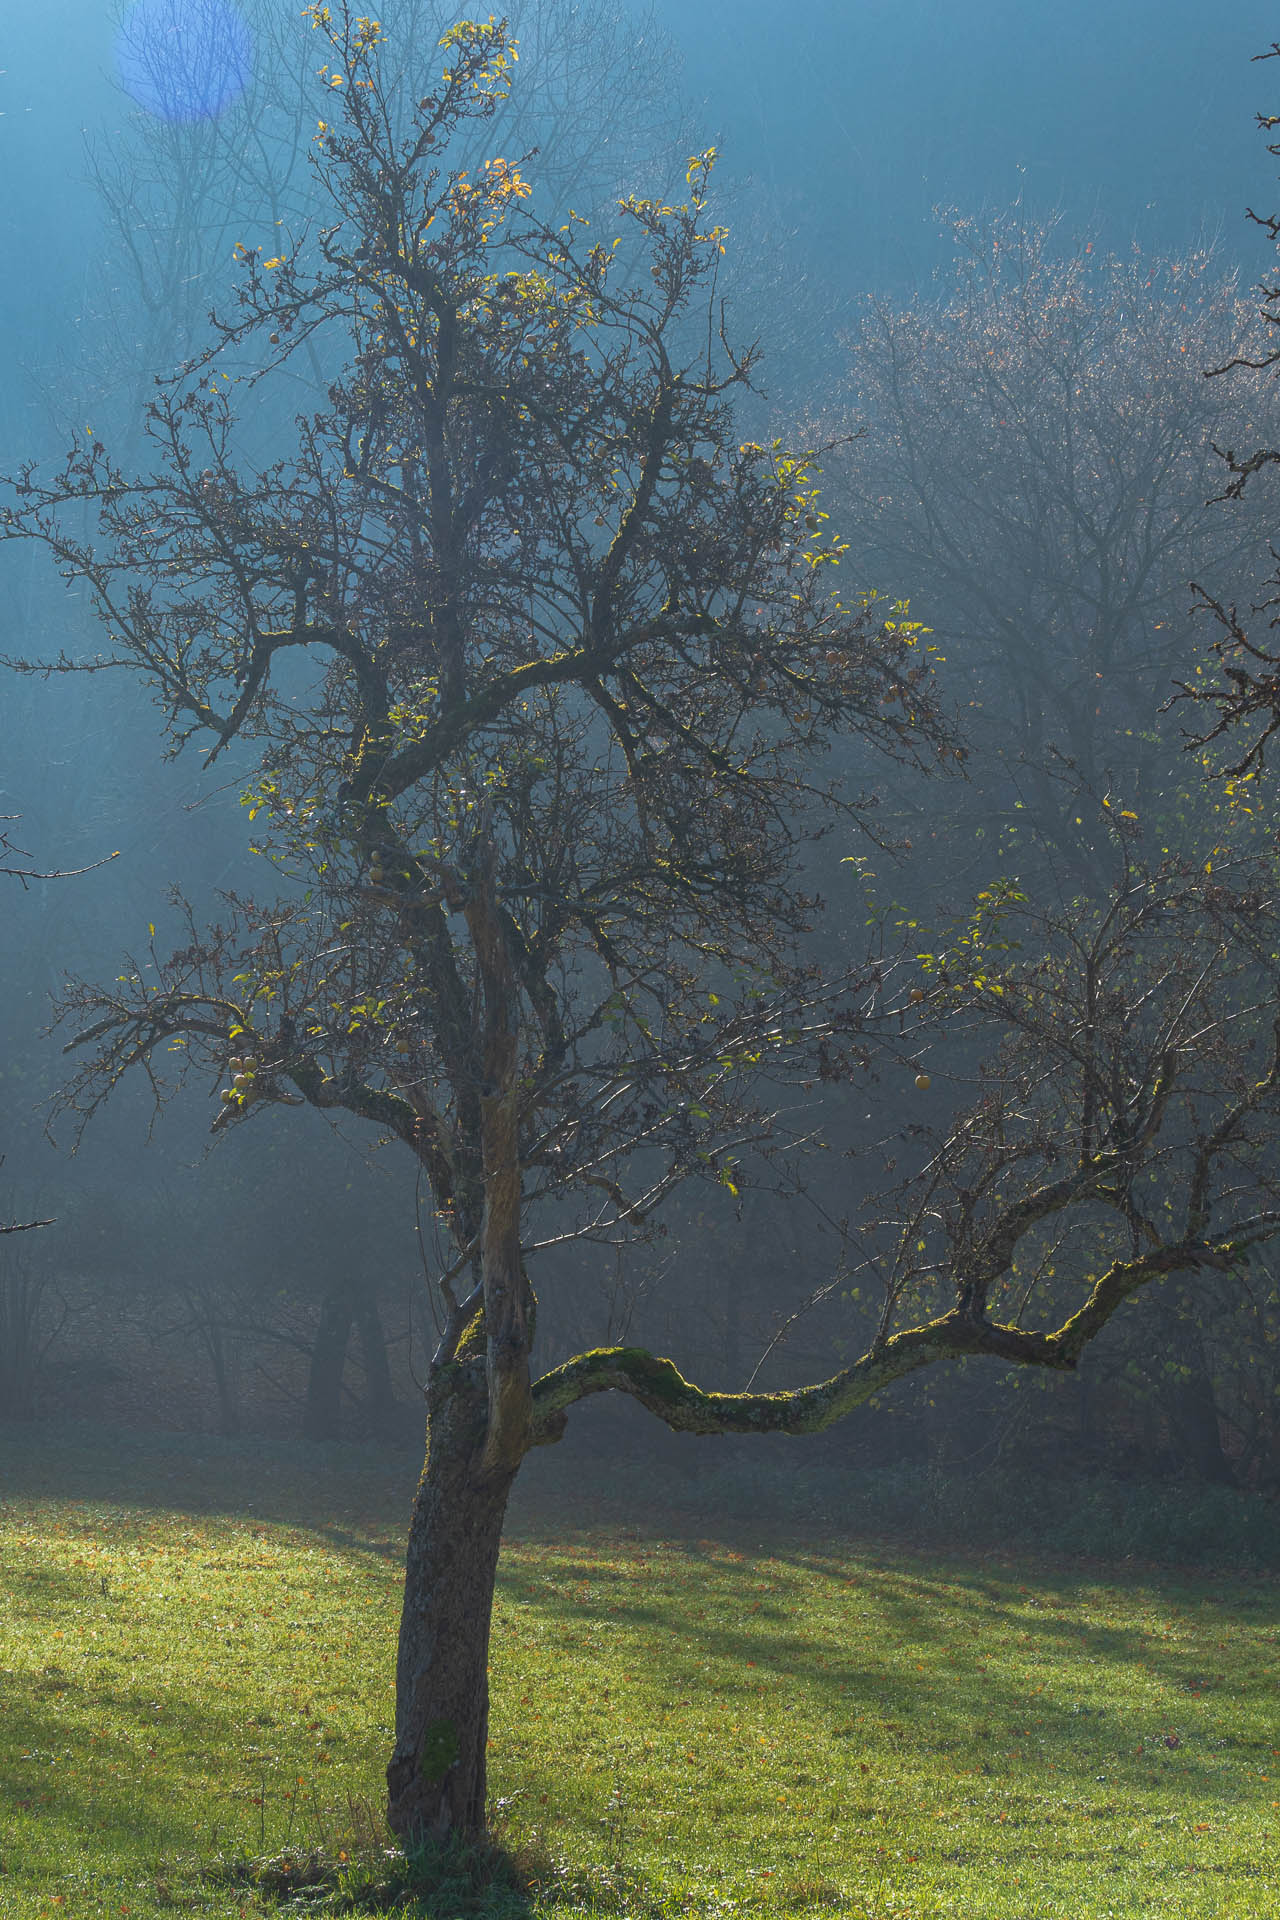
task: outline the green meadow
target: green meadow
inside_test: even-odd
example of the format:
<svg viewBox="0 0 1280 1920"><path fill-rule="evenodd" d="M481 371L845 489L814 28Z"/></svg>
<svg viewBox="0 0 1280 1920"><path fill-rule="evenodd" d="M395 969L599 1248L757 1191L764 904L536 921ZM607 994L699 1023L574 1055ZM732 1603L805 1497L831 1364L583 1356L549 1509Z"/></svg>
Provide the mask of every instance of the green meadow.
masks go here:
<svg viewBox="0 0 1280 1920"><path fill-rule="evenodd" d="M1280 1901L1280 1621L1274 1580L922 1550L864 1540L766 1535L740 1521L678 1532L656 1506L627 1523L603 1506L583 1512L552 1487L516 1510L504 1556L492 1649L494 1861L405 1860L387 1845L378 1814L389 1733L400 1536L413 1474L402 1455L120 1442L9 1431L0 1443L0 1916L218 1916L376 1911L445 1916L843 1914L857 1920L1129 1920L1129 1916L1272 1916Z"/></svg>

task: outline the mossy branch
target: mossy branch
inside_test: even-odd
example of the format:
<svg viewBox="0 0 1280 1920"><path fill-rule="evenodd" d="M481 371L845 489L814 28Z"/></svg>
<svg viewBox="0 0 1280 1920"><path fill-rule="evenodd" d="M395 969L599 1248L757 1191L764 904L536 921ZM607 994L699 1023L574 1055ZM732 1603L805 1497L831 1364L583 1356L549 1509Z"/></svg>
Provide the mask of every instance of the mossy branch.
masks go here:
<svg viewBox="0 0 1280 1920"><path fill-rule="evenodd" d="M1161 1247L1127 1261L1116 1261L1096 1279L1083 1306L1055 1330L1029 1330L993 1322L958 1306L930 1322L895 1333L827 1380L780 1392L709 1393L683 1377L673 1362L638 1348L602 1348L583 1353L543 1376L534 1386L532 1445L559 1438L568 1408L586 1396L603 1391L620 1391L639 1401L674 1431L707 1434L748 1433L808 1434L825 1430L895 1381L923 1367L964 1356L989 1356L1008 1363L1069 1371L1125 1299L1151 1281L1176 1271L1229 1267L1241 1257L1238 1238L1218 1243L1188 1241Z"/></svg>

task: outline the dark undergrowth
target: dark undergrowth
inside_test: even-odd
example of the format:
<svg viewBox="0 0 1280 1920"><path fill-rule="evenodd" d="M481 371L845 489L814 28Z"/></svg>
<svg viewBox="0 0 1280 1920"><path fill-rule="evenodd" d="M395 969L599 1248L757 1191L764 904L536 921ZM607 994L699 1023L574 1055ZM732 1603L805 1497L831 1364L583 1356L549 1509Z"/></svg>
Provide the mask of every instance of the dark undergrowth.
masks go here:
<svg viewBox="0 0 1280 1920"><path fill-rule="evenodd" d="M1280 1503L1255 1492L1193 1481L1125 1477L1104 1472L1031 1473L1004 1463L977 1471L921 1463L861 1466L795 1440L704 1442L686 1437L658 1456L602 1446L593 1431L572 1444L532 1454L516 1486L507 1531L604 1524L704 1533L709 1525L752 1542L761 1533L888 1541L911 1546L1042 1553L1121 1565L1132 1563L1264 1573L1280 1572ZM396 1555L421 1462L411 1451L374 1446L99 1429L86 1424L0 1423L0 1493L107 1500L164 1508L179 1493L184 1506L207 1513L246 1513L277 1523L316 1526L317 1502L336 1545L347 1530L386 1532L385 1552Z"/></svg>

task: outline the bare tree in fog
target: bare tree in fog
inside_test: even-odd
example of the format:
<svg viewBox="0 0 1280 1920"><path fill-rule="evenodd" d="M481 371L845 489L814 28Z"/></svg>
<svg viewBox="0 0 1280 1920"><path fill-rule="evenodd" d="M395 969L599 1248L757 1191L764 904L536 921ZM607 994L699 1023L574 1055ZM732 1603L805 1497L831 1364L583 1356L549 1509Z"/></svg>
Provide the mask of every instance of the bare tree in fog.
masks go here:
<svg viewBox="0 0 1280 1920"><path fill-rule="evenodd" d="M19 816L0 816L0 877L18 881L24 887L35 881L45 881L75 877L91 871L117 858L119 854L113 853L85 867L70 869L44 869L31 865L31 857L14 843L9 830ZM52 1219L36 1219L27 1221L0 1222L0 1235L25 1232L54 1224ZM23 1303L21 1308L14 1306L12 1312L26 1326L29 1316L29 1303L35 1296L35 1289L23 1276L18 1283ZM0 1302L0 1313L8 1314L9 1309Z"/></svg>
<svg viewBox="0 0 1280 1920"><path fill-rule="evenodd" d="M1078 805L1077 784L1059 778L1063 762L1170 843L1190 843L1215 806L1184 759L1176 727L1157 712L1197 651L1191 581L1214 582L1223 595L1256 576L1269 524L1262 501L1225 501L1220 448L1251 443L1274 410L1273 395L1204 379L1206 367L1259 347L1258 315L1209 253L1157 258L1136 247L1118 256L1069 231L1064 220L1036 223L1015 211L952 221L953 259L934 286L911 301L869 300L852 336L845 397L834 417L856 435L840 461L839 512L863 572L893 582L936 633L965 706L969 779L941 814L929 795L898 795L906 833L930 849L932 887L951 890L960 871L1017 871L1037 886L1094 893L1108 862L1096 807ZM1238 1287L1208 1288L1163 1288L1132 1337L1109 1350L1145 1387L1194 1472L1225 1480L1234 1471L1221 1442L1243 1408L1238 1370L1231 1361L1257 1317ZM1244 1470L1260 1445L1237 1434L1235 1459Z"/></svg>
<svg viewBox="0 0 1280 1920"><path fill-rule="evenodd" d="M63 1007L83 1062L64 1104L85 1119L131 1074L163 1099L185 1077L218 1094L217 1132L301 1106L356 1116L420 1166L437 1230L438 1341L427 1379L428 1456L410 1523L389 1814L400 1834L478 1831L485 1819L489 1622L504 1506L527 1452L559 1439L577 1402L605 1390L629 1395L678 1432L796 1434L824 1429L899 1376L963 1354L1068 1369L1127 1297L1166 1273L1235 1268L1280 1224L1265 1171L1280 1104L1274 1032L1275 904L1247 869L1143 868L1117 818L1107 904L1038 914L1012 891L992 895L906 980L886 949L816 969L806 851L823 824L859 836L867 821L831 770L837 741L925 770L950 752L925 639L896 608L844 589L810 454L743 439L734 414L756 358L733 347L717 289L724 235L709 212L710 153L692 157L680 199L626 198L618 212L628 243L532 215L526 178L509 155L451 168L454 130L473 141L512 81L506 28L463 23L447 37L448 72L414 107L396 93L376 23L316 7L330 63L315 169L334 211L317 256L246 249L238 307L221 332L231 368L252 345L272 379L311 338L342 340L348 367L285 458L255 467L238 434L258 390L211 353L160 392L149 422L156 467L138 478L80 439L57 475L16 477L0 533L39 542L92 589L107 636L101 661L143 675L168 716L172 745L254 743L261 759L245 800L265 865L263 897L230 900L212 928L188 916L175 952L153 945L106 984L75 987ZM859 1076L874 1046L886 1072L941 1106L938 1129L908 1131L915 1173L866 1223L868 1255L885 1279L882 1321L869 1350L830 1378L789 1392L708 1393L638 1346L588 1349L537 1377L535 1269L548 1291L571 1244L612 1248L656 1231L667 1198L696 1178L733 1190L751 1164L806 1133L805 1087ZM1083 1220L1097 1247L1069 1300L1037 1287L1040 1238L1071 1218ZM971 1113L946 1121L948 1050L989 1060Z"/></svg>
<svg viewBox="0 0 1280 1920"><path fill-rule="evenodd" d="M49 1355L67 1322L66 1301L59 1301L60 1311L52 1319L48 1312L49 1301L57 1296L51 1272L14 1243L0 1244L0 1420L28 1420L36 1410L41 1377ZM14 1233L54 1223L48 1220L0 1228L0 1233Z"/></svg>
<svg viewBox="0 0 1280 1920"><path fill-rule="evenodd" d="M1217 446L1238 444L1266 418L1266 398L1205 380L1203 369L1256 341L1256 315L1209 253L1172 258L1104 254L1057 222L1038 226L1019 213L954 221L955 260L937 289L903 304L871 299L851 340L847 398L838 418L856 433L842 460L837 504L861 571L910 595L914 611L936 629L952 670L963 677L972 746L989 764L975 767L968 823L1008 816L1019 793L1084 877L1093 854L1052 776L1053 754L1066 755L1090 787L1113 781L1129 803L1145 810L1172 791L1177 758L1153 717L1190 650L1190 580L1232 584L1249 575L1266 543L1262 513L1224 510Z"/></svg>
<svg viewBox="0 0 1280 1920"><path fill-rule="evenodd" d="M156 370L173 367L203 344L237 244L293 247L312 224L329 216L307 163L316 120L315 70L323 58L303 12L261 0L239 6L254 49L247 88L226 111L178 118L136 107L113 133L88 139L88 173L104 215L104 256L86 285L86 308L80 319L81 364L61 371L48 399L60 418L72 393L70 423L79 424L88 405L115 423L123 399L128 431L141 422ZM673 80L679 57L652 17L604 0L566 7L547 0L517 0L504 14L529 79L500 104L485 143L471 143L465 130L453 164L473 169L496 150L513 158L537 150L539 184L557 208L591 214L685 142ZM382 19L395 48L397 94L407 106L438 66L438 41L455 16L446 4L393 0ZM311 352L290 367L295 391L281 384L282 417L322 392L332 373ZM134 31L155 36L160 30L152 18ZM209 36L226 31L210 9ZM152 51L144 42L136 51L144 62Z"/></svg>
<svg viewBox="0 0 1280 1920"><path fill-rule="evenodd" d="M51 1274L7 1245L0 1249L0 1418L27 1418L33 1411L38 1380L50 1350L65 1324L65 1309L56 1326L48 1327L44 1311L51 1289ZM107 863L101 860L83 869L41 869L32 865L29 856L15 844L8 830L18 816L0 816L0 876L29 886L32 882L68 878ZM0 1237L27 1233L56 1224L53 1217L0 1221Z"/></svg>
<svg viewBox="0 0 1280 1920"><path fill-rule="evenodd" d="M1247 600L1200 577L1196 583L1200 611L1209 617L1215 630L1209 649L1211 670L1180 678L1174 704L1188 714L1202 707L1208 717L1188 722L1193 747L1212 750L1212 761L1225 777L1227 796L1243 805L1265 773L1267 752L1280 728L1280 646L1273 637L1280 622L1280 554L1275 535L1274 481L1280 458L1279 436L1243 427L1234 435L1223 434L1217 444L1220 495L1238 510L1247 503L1269 529L1268 554L1276 569L1253 576ZM1280 281L1266 281L1260 286L1262 339L1219 357L1205 368L1212 382L1258 412L1274 394L1274 371L1280 364L1280 348L1267 345L1280 321ZM1280 244L1280 214L1259 214L1249 208L1249 217ZM1265 133L1280 127L1280 116L1260 112L1257 123ZM1254 59L1280 58L1280 41ZM1268 153L1280 158L1280 141L1268 141Z"/></svg>

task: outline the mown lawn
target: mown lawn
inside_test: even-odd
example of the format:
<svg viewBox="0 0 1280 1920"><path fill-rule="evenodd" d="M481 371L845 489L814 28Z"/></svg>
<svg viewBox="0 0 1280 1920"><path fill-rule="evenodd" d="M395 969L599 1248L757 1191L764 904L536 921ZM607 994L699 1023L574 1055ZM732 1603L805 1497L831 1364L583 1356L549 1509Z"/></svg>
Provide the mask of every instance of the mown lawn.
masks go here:
<svg viewBox="0 0 1280 1920"><path fill-rule="evenodd" d="M1139 1915L1266 1917L1280 1910L1280 1624L1275 1583L1131 1572L751 1537L675 1538L602 1520L570 1531L561 1500L553 1522L525 1509L506 1548L495 1628L492 1781L499 1831L530 1888L527 1899L497 1888L478 1902L507 1914L600 1909L636 1914L843 1913L857 1920L1123 1920ZM368 1808L378 1806L388 1733L406 1462L393 1456L135 1451L12 1439L0 1444L0 1915L55 1916L277 1913L266 1890L233 1871L245 1857L322 1847L376 1879ZM335 1895L317 1889L284 1910L332 1910Z"/></svg>

